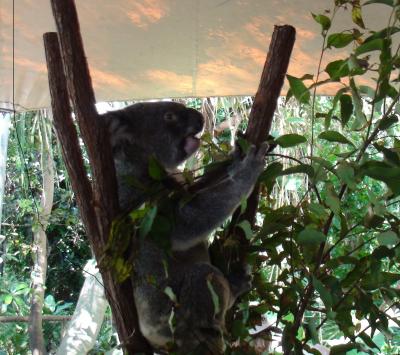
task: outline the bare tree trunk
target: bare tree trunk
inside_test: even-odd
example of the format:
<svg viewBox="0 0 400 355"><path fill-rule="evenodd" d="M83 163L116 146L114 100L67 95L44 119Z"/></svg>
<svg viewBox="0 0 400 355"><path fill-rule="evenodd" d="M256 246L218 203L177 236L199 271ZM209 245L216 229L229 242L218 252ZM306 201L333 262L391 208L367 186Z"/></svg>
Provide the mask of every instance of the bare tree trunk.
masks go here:
<svg viewBox="0 0 400 355"><path fill-rule="evenodd" d="M34 234L33 247L33 253L34 263L32 273L32 287L31 310L29 322L29 330L30 348L33 355L40 355L46 353L44 342L42 324L42 312L44 301L47 264L47 239L45 230L47 226L52 207L54 194L54 176L53 161L50 142L51 138L51 132L50 127L44 120L47 118L41 114L40 130L41 142L41 165L43 185L37 229Z"/></svg>

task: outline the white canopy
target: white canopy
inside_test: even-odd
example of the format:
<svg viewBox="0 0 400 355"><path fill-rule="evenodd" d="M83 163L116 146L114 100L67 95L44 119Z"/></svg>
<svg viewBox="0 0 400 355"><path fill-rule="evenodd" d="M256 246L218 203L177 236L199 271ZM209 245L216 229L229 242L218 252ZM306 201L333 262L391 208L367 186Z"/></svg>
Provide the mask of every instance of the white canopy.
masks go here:
<svg viewBox="0 0 400 355"><path fill-rule="evenodd" d="M306 73L315 73L321 49L320 26L312 18L311 13L322 13L333 6L333 0L112 0L76 0L83 39L96 95L97 101L111 101L174 97L194 97L240 95L253 95L257 88L274 25L289 24L297 28L297 38L289 70L290 75L300 76ZM42 37L42 33L55 30L49 0L15 0L14 20L15 26L14 88L16 109L21 110L49 107L50 103ZM13 98L13 25L12 0L2 0L0 4L0 81L0 109L11 109ZM382 12L390 7L381 6L369 5L363 19L368 27L380 30L386 25L387 14ZM337 28L343 29L357 27L351 21L351 11L337 13ZM346 50L331 49L328 54L328 60L346 58Z"/></svg>

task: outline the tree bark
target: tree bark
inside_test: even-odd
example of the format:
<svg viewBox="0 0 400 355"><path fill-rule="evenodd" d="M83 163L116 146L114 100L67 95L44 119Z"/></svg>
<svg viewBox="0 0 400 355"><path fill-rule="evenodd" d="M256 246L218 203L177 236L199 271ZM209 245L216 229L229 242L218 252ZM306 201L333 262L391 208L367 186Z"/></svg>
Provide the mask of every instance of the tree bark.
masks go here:
<svg viewBox="0 0 400 355"><path fill-rule="evenodd" d="M283 86L291 54L295 40L295 28L288 25L282 26L275 26L259 85L250 114L248 126L245 135L249 142L258 146L268 138L274 115L278 99ZM247 220L254 226L259 197L259 185L256 185L253 191L247 201L247 208L242 215L239 207L232 219L233 223L230 228L235 237L239 239L239 246L236 261L240 265L246 264L246 259L249 242L240 228L236 228L236 224L243 220ZM228 259L233 259L231 254Z"/></svg>
<svg viewBox="0 0 400 355"><path fill-rule="evenodd" d="M87 233L88 238L95 254L96 260L100 260L103 255L105 246L108 240L111 223L118 213L117 191L114 167L108 138L94 106L95 101L87 64L83 48L75 6L73 0L51 0L53 11L56 22L60 44L55 33L46 33L44 37L49 76L49 81L55 127L62 147L63 155L76 197ZM109 270L101 269L106 295L112 309L113 316L121 342L127 352L132 354L139 352L152 353L148 344L139 331L136 309L134 303L132 285L128 282L119 284L114 281ZM68 92L72 101L83 140L87 149L92 171L93 185L88 181L79 146L77 134L71 116L68 97Z"/></svg>
<svg viewBox="0 0 400 355"><path fill-rule="evenodd" d="M30 348L33 355L40 355L46 353L42 325L42 314L45 292L45 286L47 267L47 242L46 229L53 204L54 190L54 176L53 159L51 151L51 130L49 124L43 120L47 119L41 114L40 128L41 144L41 166L43 183L43 187L40 205L41 209L39 217L37 229L34 235L33 247L34 263L32 274L32 287L31 306L28 331L29 332Z"/></svg>

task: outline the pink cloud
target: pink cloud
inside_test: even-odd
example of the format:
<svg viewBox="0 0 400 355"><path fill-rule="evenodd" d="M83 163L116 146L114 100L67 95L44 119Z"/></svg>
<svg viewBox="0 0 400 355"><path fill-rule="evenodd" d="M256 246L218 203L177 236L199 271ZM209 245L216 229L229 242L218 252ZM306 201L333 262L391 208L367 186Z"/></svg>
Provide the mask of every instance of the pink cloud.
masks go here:
<svg viewBox="0 0 400 355"><path fill-rule="evenodd" d="M100 70L101 69L91 68L90 67L90 71L93 82L93 86L96 88L100 88L105 85L114 87L114 88L118 89L122 89L127 88L130 84L129 80L126 79L118 75Z"/></svg>
<svg viewBox="0 0 400 355"><path fill-rule="evenodd" d="M186 75L178 74L172 71L162 70L157 69L153 69L146 71L145 75L148 80L156 82L161 85L169 88L173 88L174 90L183 92L192 93L192 75Z"/></svg>
<svg viewBox="0 0 400 355"><path fill-rule="evenodd" d="M38 62L33 61L27 58L19 57L15 57L14 61L17 66L23 67L35 72L47 73L47 68L45 64ZM12 63L13 58L9 55L7 55L3 57L4 61L11 63Z"/></svg>
<svg viewBox="0 0 400 355"><path fill-rule="evenodd" d="M138 1L132 2L132 10L128 11L127 15L129 18L137 27L145 29L151 24L155 23L159 21L168 14L168 9L165 3L159 0L142 0Z"/></svg>
<svg viewBox="0 0 400 355"><path fill-rule="evenodd" d="M267 42L268 36L265 30L267 28L271 28L272 24L268 24L266 20L260 17L255 17L251 19L251 21L244 25L244 28L251 36L253 38L260 43L264 45Z"/></svg>

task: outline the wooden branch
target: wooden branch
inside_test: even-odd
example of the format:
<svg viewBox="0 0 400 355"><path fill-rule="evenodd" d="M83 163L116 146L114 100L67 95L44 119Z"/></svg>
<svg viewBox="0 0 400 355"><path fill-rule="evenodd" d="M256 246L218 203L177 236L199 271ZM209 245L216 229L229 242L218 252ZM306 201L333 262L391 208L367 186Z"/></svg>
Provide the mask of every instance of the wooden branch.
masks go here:
<svg viewBox="0 0 400 355"><path fill-rule="evenodd" d="M23 322L29 322L29 316L0 316L0 323L4 323ZM71 320L72 316L64 316L46 315L42 315L42 319L43 321L56 322L67 322L67 321Z"/></svg>
<svg viewBox="0 0 400 355"><path fill-rule="evenodd" d="M100 240L95 211L91 202L93 198L92 188L88 179L83 159L75 126L72 119L72 113L70 107L66 81L60 51L57 33L52 32L43 34L48 73L54 127L62 149L62 153L75 195L80 212L87 234L96 240ZM92 238L88 238L95 253L100 251L96 243L92 243Z"/></svg>
<svg viewBox="0 0 400 355"><path fill-rule="evenodd" d="M114 166L109 142L106 130L101 123L95 107L95 98L88 67L87 61L85 56L75 4L73 0L51 0L51 3L59 37L61 53L67 82L68 90L78 122L82 137L87 149L93 176L94 190L94 204L98 221L100 235L104 243L107 239L110 225L118 213L117 187Z"/></svg>
<svg viewBox="0 0 400 355"><path fill-rule="evenodd" d="M291 55L295 40L295 31L294 27L287 25L282 26L275 26L259 85L249 117L249 123L246 132L246 137L249 141L257 146L267 139L269 135L278 99L283 86ZM247 219L253 225L258 204L259 190L257 185L248 200L247 209L244 214L243 219Z"/></svg>
<svg viewBox="0 0 400 355"><path fill-rule="evenodd" d="M275 26L271 40L268 53L258 88L250 114L248 127L246 131L246 138L252 143L258 146L268 138L277 103L283 85L295 39L295 31L294 27L287 25L283 26ZM235 212L232 220L236 223L241 220L248 220L253 226L255 221L255 217L258 205L259 193L259 186L257 185L248 199L246 211L240 216L240 208ZM245 237L241 230L232 225L232 229L240 241L240 249L238 257L240 264L245 262L249 242Z"/></svg>
<svg viewBox="0 0 400 355"><path fill-rule="evenodd" d="M89 242L95 254L97 261L101 257L108 238L108 223L101 223L101 217L108 211L98 213L104 205L95 209L93 194L94 194L86 173L79 145L78 136L72 118L67 91L67 87L57 34L53 33L45 33L44 38L46 58L48 65L49 82L55 128L62 148L63 157L70 177L73 190L76 196L78 205L87 234ZM106 296L111 306L120 339L125 345L128 353L142 352L149 353L149 347L139 330L135 305L133 299L133 292L130 283L118 284L114 281L109 270L100 270L103 278ZM113 161L104 172L113 170ZM98 151L104 148L104 144L97 146ZM100 174L98 166L95 171ZM83 122L86 117L80 117ZM98 164L97 160L91 164ZM98 127L98 122L93 126Z"/></svg>
<svg viewBox="0 0 400 355"><path fill-rule="evenodd" d="M250 114L248 127L246 131L246 138L252 143L258 145L267 139L269 134L277 103L283 85L295 39L295 31L294 27L287 25L282 26L275 26L271 40L268 53L258 88Z"/></svg>

